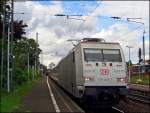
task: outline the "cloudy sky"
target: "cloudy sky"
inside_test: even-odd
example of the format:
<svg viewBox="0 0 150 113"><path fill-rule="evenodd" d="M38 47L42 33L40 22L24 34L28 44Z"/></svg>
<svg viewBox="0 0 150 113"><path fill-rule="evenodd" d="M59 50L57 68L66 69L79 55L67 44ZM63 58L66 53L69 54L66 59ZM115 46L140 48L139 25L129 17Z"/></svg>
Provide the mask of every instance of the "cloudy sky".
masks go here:
<svg viewBox="0 0 150 113"><path fill-rule="evenodd" d="M125 57L128 62L128 49L125 45L130 45L134 48L131 49L131 59L133 63L137 63L138 59L138 48L142 48L142 39L144 28L146 32L145 35L145 47L146 59L148 59L149 55L149 1L27 1L25 2L15 2L15 13L25 13L23 14L15 14L15 19L22 19L29 26L26 30L26 37L35 39L37 31L39 34L39 45L43 52L42 56L43 60L42 59L43 64L47 65L53 62L56 64L60 61L60 59L64 57L73 46L67 39L81 39L87 37L100 37L104 39L109 42L119 42L124 50ZM77 15L83 15L81 16L69 16L69 18L65 17L55 16L56 14ZM125 18L143 18L141 19L131 19L131 21L137 21L135 22L128 22ZM110 18L116 16L123 18L120 20ZM138 23L136 22L141 22L145 24Z"/></svg>

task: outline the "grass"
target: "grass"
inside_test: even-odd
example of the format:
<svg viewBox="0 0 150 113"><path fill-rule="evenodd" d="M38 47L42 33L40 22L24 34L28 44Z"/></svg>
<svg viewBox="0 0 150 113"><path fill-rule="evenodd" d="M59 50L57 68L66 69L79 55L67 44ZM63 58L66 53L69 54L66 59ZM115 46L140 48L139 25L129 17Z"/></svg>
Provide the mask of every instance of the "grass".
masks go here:
<svg viewBox="0 0 150 113"><path fill-rule="evenodd" d="M136 75L132 75L131 78L131 83L136 84L146 85L150 85L150 77L147 73L146 75L141 74L140 77L141 80L139 80L139 75L138 74Z"/></svg>
<svg viewBox="0 0 150 113"><path fill-rule="evenodd" d="M1 101L0 105L1 109L0 107L0 112L11 112L15 109L19 108L22 100L21 100L24 95L28 93L26 92L29 92L33 86L35 84L39 81L40 77L39 77L33 81L26 82L26 83L22 85L17 87L13 92L9 93L9 94L3 91L2 93L1 91Z"/></svg>

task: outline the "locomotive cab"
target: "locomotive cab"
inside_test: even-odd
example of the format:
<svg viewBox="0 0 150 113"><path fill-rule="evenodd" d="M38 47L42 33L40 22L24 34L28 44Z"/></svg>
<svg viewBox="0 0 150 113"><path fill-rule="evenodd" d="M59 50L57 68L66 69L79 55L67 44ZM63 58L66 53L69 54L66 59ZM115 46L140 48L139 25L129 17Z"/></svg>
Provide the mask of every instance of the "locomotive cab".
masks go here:
<svg viewBox="0 0 150 113"><path fill-rule="evenodd" d="M58 83L68 92L76 98L80 99L81 100L90 100L89 103L92 104L108 104L113 105L118 102L120 98L127 95L128 94L127 85L127 70L123 52L119 43L115 43L107 42L100 38L85 38L79 42L69 53L69 54L62 59L59 63L57 67L58 75Z"/></svg>
<svg viewBox="0 0 150 113"><path fill-rule="evenodd" d="M119 43L111 43L101 42L98 40L91 41L87 40L89 41L83 41L81 44L83 71L82 75L83 81L84 92L83 93L81 89L79 92L83 97L89 97L94 98L91 100L95 100L97 104L98 103L104 104L105 103L109 104L118 103L121 98L121 97L125 97L128 93L127 86L127 74L126 65L123 53ZM85 99L88 100L87 98Z"/></svg>

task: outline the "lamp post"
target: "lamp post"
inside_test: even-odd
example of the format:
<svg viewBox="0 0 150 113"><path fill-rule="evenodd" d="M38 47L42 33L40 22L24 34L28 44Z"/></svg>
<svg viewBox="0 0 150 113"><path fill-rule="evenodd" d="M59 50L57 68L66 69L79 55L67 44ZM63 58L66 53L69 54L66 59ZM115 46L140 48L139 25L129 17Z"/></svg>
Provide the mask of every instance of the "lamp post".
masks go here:
<svg viewBox="0 0 150 113"><path fill-rule="evenodd" d="M140 77L141 70L140 67L140 63L142 62L141 55L141 48L139 48L139 53L138 51L139 57L139 78L137 79L137 83L142 81Z"/></svg>
<svg viewBox="0 0 150 113"><path fill-rule="evenodd" d="M143 19L141 18L124 18L116 16L117 17L109 17L115 19L121 19L119 20L124 19L125 19L129 22L131 22L143 25L144 28L143 33L143 38L142 36L143 42L143 64L145 67L145 39L144 34L146 33L145 30L145 26L144 22L136 21L134 20L138 20L136 19L141 20Z"/></svg>
<svg viewBox="0 0 150 113"><path fill-rule="evenodd" d="M27 49L27 54L28 66L28 82L30 78L29 75L30 77L30 58L29 54L30 56L29 51L29 46L30 48L29 42L27 42L28 50Z"/></svg>
<svg viewBox="0 0 150 113"><path fill-rule="evenodd" d="M129 64L128 69L129 77L128 81L129 80L128 82L130 83L130 65L131 67L130 61L131 63L130 58L130 48L134 48L130 46L126 46L129 50Z"/></svg>
<svg viewBox="0 0 150 113"><path fill-rule="evenodd" d="M8 33L8 38L7 51L7 91L9 94L10 90L10 24L9 22Z"/></svg>

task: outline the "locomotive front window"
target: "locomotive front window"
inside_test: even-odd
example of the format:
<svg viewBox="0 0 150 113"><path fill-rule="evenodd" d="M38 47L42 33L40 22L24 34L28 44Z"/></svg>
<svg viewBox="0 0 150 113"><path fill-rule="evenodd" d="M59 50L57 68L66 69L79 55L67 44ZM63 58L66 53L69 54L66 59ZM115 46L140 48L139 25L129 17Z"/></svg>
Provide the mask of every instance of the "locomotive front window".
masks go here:
<svg viewBox="0 0 150 113"><path fill-rule="evenodd" d="M104 61L107 62L121 62L122 61L120 51L119 49L115 49L105 50L104 48L103 53Z"/></svg>
<svg viewBox="0 0 150 113"><path fill-rule="evenodd" d="M84 55L85 61L102 61L103 60L102 51L103 50L89 49L85 49L84 51Z"/></svg>

